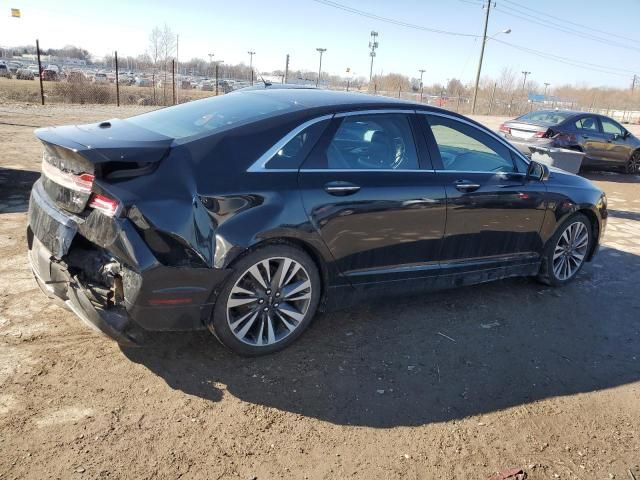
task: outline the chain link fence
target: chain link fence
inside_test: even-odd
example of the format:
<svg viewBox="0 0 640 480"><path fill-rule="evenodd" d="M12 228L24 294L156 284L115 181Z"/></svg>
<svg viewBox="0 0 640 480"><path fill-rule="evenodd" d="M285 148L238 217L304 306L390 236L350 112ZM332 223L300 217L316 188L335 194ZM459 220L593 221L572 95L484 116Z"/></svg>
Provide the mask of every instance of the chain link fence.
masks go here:
<svg viewBox="0 0 640 480"><path fill-rule="evenodd" d="M36 54L24 54L18 58L0 58L0 102L33 103L49 104L54 103L165 106L223 94L262 81L262 75L252 75L253 70L244 65L225 65L221 62L211 61L195 66L179 65L173 60L144 65L140 65L127 59L119 62L117 52L99 64L90 64L80 59L60 58L40 54L40 46L36 40L35 48L28 48ZM323 73L319 83L317 73L298 68L288 57L283 69L265 77L265 81L276 83L286 82L336 90L358 92L391 97L438 107L464 114L472 114L473 90L464 87L457 91L430 91L405 84L390 89L388 81L382 89L376 76L370 83L348 71L345 77L331 76ZM603 97L599 100L595 98L587 105L570 99L528 94L524 89L507 91L497 88L495 84L479 89L476 101L475 114L515 117L530 111L546 108L572 109L599 113L610 116L622 122L640 123L640 106L627 105Z"/></svg>

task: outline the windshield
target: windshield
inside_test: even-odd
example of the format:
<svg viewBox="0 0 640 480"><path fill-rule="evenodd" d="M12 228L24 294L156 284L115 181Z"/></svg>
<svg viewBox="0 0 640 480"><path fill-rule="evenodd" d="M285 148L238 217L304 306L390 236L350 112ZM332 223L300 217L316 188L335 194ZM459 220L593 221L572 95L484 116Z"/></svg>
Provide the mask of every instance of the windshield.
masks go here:
<svg viewBox="0 0 640 480"><path fill-rule="evenodd" d="M279 113L284 113L302 109L302 105L296 102L259 94L254 92L243 92L204 99L154 111L126 119L131 123L172 138L179 139L207 132L213 133L230 127L252 122Z"/></svg>
<svg viewBox="0 0 640 480"><path fill-rule="evenodd" d="M564 121L571 115L569 112L555 111L539 111L528 113L516 119L518 121L546 126L552 126L557 125Z"/></svg>

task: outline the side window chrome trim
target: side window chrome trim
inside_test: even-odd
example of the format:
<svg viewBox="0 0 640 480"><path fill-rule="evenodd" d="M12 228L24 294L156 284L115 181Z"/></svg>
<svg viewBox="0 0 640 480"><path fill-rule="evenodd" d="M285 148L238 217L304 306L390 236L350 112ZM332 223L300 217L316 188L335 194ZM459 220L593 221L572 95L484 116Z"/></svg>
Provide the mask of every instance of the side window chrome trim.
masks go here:
<svg viewBox="0 0 640 480"><path fill-rule="evenodd" d="M414 114L417 112L413 109L374 109L372 110L359 110L344 112L336 113L335 116L337 118L341 118L351 116L365 115L380 114Z"/></svg>
<svg viewBox="0 0 640 480"><path fill-rule="evenodd" d="M432 174L436 172L434 169L373 169L375 168L367 169L346 169L300 169L299 172L312 173L321 173L319 172L328 173L326 172L332 173L339 172L343 173L360 172L388 172L411 173L430 173Z"/></svg>
<svg viewBox="0 0 640 480"><path fill-rule="evenodd" d="M276 169L270 170L266 168L268 163L276 154L280 150L297 135L307 128L319 122L333 118L333 114L328 114L308 120L295 128L277 142L262 155L245 171L250 172L266 172L289 171L297 171L297 169Z"/></svg>
<svg viewBox="0 0 640 480"><path fill-rule="evenodd" d="M486 132L473 123L465 119L443 113L419 110L417 113L425 115L432 115L442 117L463 123L477 130L489 135L493 138L501 143L506 147L512 152L514 153L528 165L529 165L530 161L525 155L520 152L514 147L501 137L491 130L487 128ZM512 173L518 173L517 171Z"/></svg>

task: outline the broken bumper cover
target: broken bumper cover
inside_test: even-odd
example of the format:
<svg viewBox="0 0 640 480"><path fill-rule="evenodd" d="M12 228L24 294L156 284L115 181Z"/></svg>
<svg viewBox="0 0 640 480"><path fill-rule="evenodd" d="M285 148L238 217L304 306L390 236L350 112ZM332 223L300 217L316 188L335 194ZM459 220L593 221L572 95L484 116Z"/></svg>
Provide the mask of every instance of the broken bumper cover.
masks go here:
<svg viewBox="0 0 640 480"><path fill-rule="evenodd" d="M77 279L72 277L63 265L52 260L53 256L35 236L30 241L29 259L35 279L45 295L71 311L93 329L104 334L125 345L135 345L140 343L143 330L130 320L128 315L124 309L112 309L106 310L97 308L89 299L84 288Z"/></svg>

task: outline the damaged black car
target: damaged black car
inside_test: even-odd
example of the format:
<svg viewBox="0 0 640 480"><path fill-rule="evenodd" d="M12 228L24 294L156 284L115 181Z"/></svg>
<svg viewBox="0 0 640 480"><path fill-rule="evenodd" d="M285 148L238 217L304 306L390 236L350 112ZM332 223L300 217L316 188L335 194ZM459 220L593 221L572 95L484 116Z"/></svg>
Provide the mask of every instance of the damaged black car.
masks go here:
<svg viewBox="0 0 640 480"><path fill-rule="evenodd" d="M533 276L555 287L571 281L596 252L606 224L606 196L586 179L530 161L502 137L461 115L411 102L361 94L310 89L276 89L267 86L153 111L123 120L114 119L95 124L40 129L35 132L44 145L41 177L34 185L30 201L27 234L30 264L43 291L90 325L122 343L141 343L147 331L209 329L225 346L245 356L269 353L293 343L306 329L317 311L350 305L365 298L407 294L479 283L512 276Z"/></svg>

